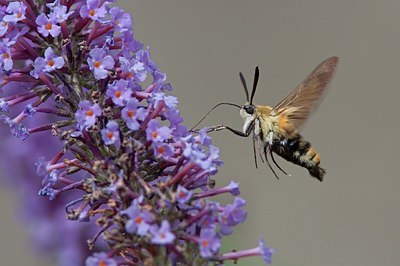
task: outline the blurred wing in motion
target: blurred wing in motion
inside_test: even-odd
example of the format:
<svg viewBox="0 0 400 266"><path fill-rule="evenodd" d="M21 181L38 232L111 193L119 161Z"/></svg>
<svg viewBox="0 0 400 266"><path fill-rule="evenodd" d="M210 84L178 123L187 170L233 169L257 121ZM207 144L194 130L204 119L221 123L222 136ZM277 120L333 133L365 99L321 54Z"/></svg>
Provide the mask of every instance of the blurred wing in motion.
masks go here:
<svg viewBox="0 0 400 266"><path fill-rule="evenodd" d="M330 57L317 66L305 80L301 83L285 98L281 102L275 106L271 112L270 116L278 116L293 125L297 129L301 127L309 116L317 107L335 72L338 61L338 57Z"/></svg>

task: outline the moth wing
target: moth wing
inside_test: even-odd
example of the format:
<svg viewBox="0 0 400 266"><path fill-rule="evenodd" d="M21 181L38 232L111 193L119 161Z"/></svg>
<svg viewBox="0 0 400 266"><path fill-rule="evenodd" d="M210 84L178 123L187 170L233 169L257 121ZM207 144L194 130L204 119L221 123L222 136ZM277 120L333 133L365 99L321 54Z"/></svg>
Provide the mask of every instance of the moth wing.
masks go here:
<svg viewBox="0 0 400 266"><path fill-rule="evenodd" d="M273 108L271 112L271 116L277 116L289 123L297 129L303 125L311 113L317 108L319 103L327 89L329 83L335 72L338 61L338 57L333 56L327 59L321 63L307 76L305 80L298 85L292 92Z"/></svg>

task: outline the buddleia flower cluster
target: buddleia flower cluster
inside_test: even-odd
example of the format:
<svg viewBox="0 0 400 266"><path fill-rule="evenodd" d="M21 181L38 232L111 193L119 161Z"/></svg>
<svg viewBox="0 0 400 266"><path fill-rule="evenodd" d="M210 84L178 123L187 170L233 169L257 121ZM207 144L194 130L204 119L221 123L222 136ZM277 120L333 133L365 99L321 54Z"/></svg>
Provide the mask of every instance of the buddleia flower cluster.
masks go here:
<svg viewBox="0 0 400 266"><path fill-rule="evenodd" d="M39 134L56 140L60 147L52 156L36 158L36 173L42 180L43 187L39 191L39 195L54 200L75 195L65 206L67 219L95 226L98 230L86 241L90 250L96 250L100 239L107 245L103 252L94 252L86 258L86 265L212 265L249 256L260 256L270 264L273 251L261 239L255 248L224 253L220 251L222 238L232 233L235 226L246 219L245 200L239 197L239 185L233 181L221 187L216 187L213 178L222 164L218 148L212 145L210 137L203 130L195 134L186 130L177 108L178 99L170 94L172 87L166 80L166 76L151 58L149 49L135 39L130 15L110 1L99 0L17 1L0 0L0 69L1 88L0 101L0 119L17 139L24 140ZM214 200L214 196L227 193L234 196L231 204L223 205ZM39 146L53 145L50 141L42 140ZM42 116L52 116L44 123Z"/></svg>

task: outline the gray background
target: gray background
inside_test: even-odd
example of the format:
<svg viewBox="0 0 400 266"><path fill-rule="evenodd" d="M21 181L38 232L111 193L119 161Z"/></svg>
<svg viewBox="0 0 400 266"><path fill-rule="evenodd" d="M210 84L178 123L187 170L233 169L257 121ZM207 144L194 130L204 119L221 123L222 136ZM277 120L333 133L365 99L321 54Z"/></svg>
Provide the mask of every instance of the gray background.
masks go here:
<svg viewBox="0 0 400 266"><path fill-rule="evenodd" d="M143 1L118 1L132 14L137 38L151 47L153 58L167 75L174 88L173 94L179 97L179 106L186 125L191 126L213 105L224 100L242 104L245 98L238 76L240 70L251 80L255 65L260 65L261 75L255 103L273 105L288 94L316 65L329 56L336 55L340 57L339 67L327 97L306 125L302 133L322 155L322 166L327 169L326 179L321 183L311 178L304 169L279 160L281 166L293 175L276 180L265 164L255 170L250 139L244 139L225 132L213 133L214 144L220 147L225 165L216 176L217 184L225 185L232 179L240 182L242 195L247 201L248 218L244 224L238 226L233 236L225 238L223 250L248 248L256 246L260 235L276 250L272 265L318 266L355 265L398 265L400 260L399 165L399 126L400 28L400 1L260 1L232 1L222 0L182 1ZM43 265L39 262L33 263L26 248L26 238L20 236L24 229L15 226L11 215L12 197L9 192L1 191L2 226L0 226L0 256L3 262L10 261L12 265ZM236 108L223 107L202 124L225 123L241 129L241 120ZM261 258L240 260L238 265L263 265ZM225 203L230 198L222 198Z"/></svg>

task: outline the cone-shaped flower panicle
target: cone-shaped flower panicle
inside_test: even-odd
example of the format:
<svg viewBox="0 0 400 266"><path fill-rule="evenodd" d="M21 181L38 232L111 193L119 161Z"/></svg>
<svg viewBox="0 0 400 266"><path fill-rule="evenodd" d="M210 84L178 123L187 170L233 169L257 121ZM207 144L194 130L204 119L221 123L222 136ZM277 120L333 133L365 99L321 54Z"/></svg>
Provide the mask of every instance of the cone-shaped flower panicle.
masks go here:
<svg viewBox="0 0 400 266"><path fill-rule="evenodd" d="M233 233L233 228L246 219L245 200L239 197L239 184L234 181L216 188L214 177L222 163L218 148L211 144L211 139L204 130L197 133L189 132L184 125L178 109L178 99L170 95L172 88L163 72L151 58L150 51L135 39L131 16L109 0L4 1L0 1L0 85L0 119L12 134L28 143L39 135L47 139L40 144L42 150L58 147L36 161L37 184L42 186L38 194L54 201L47 204L62 202L65 206L68 219L90 225L97 231L90 230L89 248L97 253L87 254L86 265L203 265L219 263L248 256L261 256L269 264L272 251L262 243L255 249L225 253L220 251L224 235ZM222 205L214 197L223 194L234 197L232 204ZM68 265L80 265L73 262Z"/></svg>

